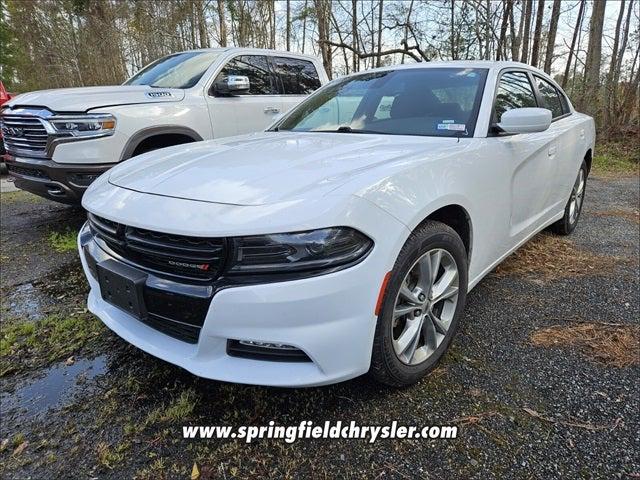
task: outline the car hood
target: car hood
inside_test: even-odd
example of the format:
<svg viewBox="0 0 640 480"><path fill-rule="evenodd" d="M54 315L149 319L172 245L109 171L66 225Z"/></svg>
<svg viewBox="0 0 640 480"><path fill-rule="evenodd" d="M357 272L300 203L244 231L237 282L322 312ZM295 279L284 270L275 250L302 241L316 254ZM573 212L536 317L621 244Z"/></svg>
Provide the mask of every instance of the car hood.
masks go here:
<svg viewBox="0 0 640 480"><path fill-rule="evenodd" d="M185 94L183 90L177 89L153 88L146 86L112 86L69 88L35 91L19 95L11 99L5 106L14 107L28 107L32 106L45 107L55 112L85 112L92 109L102 107L120 105L179 101L183 99Z"/></svg>
<svg viewBox="0 0 640 480"><path fill-rule="evenodd" d="M172 147L145 154L123 163L110 171L109 182L114 185L139 192L209 202L239 205L262 205L298 199L322 196L336 189L358 175L368 173L373 169L400 162L409 162L416 154L420 157L455 148L456 139L446 138L334 133L265 132L224 140L200 142Z"/></svg>

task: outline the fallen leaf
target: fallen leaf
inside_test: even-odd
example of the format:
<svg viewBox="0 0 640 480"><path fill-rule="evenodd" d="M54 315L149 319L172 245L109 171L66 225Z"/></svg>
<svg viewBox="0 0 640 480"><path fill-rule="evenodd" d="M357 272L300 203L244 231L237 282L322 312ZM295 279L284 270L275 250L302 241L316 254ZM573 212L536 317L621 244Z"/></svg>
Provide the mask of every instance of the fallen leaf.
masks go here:
<svg viewBox="0 0 640 480"><path fill-rule="evenodd" d="M73 365L75 362L73 355L66 360L65 365L68 366Z"/></svg>
<svg viewBox="0 0 640 480"><path fill-rule="evenodd" d="M13 452L13 456L17 456L21 454L27 447L29 442L28 441L24 441L19 445L17 446Z"/></svg>
<svg viewBox="0 0 640 480"><path fill-rule="evenodd" d="M192 468L191 477L190 475L191 480L198 480L200 477L200 472L196 462L195 464L195 461Z"/></svg>
<svg viewBox="0 0 640 480"><path fill-rule="evenodd" d="M0 443L0 451L4 451L8 445L9 441L9 439L7 438L3 440Z"/></svg>

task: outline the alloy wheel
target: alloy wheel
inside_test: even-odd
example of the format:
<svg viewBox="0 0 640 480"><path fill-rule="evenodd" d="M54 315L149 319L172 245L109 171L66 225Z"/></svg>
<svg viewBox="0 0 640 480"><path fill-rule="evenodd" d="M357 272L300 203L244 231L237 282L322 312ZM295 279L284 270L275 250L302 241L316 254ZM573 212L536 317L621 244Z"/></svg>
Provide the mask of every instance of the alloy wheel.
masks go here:
<svg viewBox="0 0 640 480"><path fill-rule="evenodd" d="M417 260L409 270L404 279L395 301L392 326L392 341L394 350L399 360L408 365L417 365L425 361L433 354L444 339L454 318L458 300L459 278L458 267L452 255L446 250L438 248L428 251Z"/></svg>
<svg viewBox="0 0 640 480"><path fill-rule="evenodd" d="M585 178L584 169L580 169L580 171L573 188L570 200L569 211L569 220L571 224L575 223L580 212L584 196Z"/></svg>

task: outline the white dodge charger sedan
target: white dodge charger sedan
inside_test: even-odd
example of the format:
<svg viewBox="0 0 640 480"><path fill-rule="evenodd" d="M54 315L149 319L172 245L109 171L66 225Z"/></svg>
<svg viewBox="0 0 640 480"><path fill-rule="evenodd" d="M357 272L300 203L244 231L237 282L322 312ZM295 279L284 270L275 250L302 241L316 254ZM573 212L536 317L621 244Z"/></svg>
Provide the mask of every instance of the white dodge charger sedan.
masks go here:
<svg viewBox="0 0 640 480"><path fill-rule="evenodd" d="M288 386L312 386L342 381L368 372L382 383L401 387L418 381L441 359L457 331L468 291L507 256L544 228L567 235L575 228L581 210L594 147L594 121L575 111L562 89L546 73L516 62L462 62L399 65L334 79L274 124L268 131L239 137L176 146L140 155L108 171L90 186L82 202L90 215L78 238L83 267L90 284L89 309L122 338L151 354L206 378L253 384Z"/></svg>

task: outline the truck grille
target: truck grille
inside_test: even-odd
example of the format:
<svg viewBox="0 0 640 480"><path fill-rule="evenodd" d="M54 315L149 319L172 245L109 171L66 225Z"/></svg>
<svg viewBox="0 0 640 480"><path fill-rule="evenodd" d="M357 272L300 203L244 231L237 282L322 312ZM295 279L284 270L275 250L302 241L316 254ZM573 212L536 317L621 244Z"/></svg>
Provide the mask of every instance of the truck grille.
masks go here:
<svg viewBox="0 0 640 480"><path fill-rule="evenodd" d="M124 225L94 215L89 213L89 225L94 235L106 243L109 248L124 258L136 264L158 272L180 277L202 280L212 280L217 278L224 263L227 249L225 239L192 237L162 233Z"/></svg>
<svg viewBox="0 0 640 480"><path fill-rule="evenodd" d="M42 158L46 157L46 150L48 138L48 134L41 120L33 117L19 116L3 115L0 121L5 148L8 153L13 155L27 157Z"/></svg>

